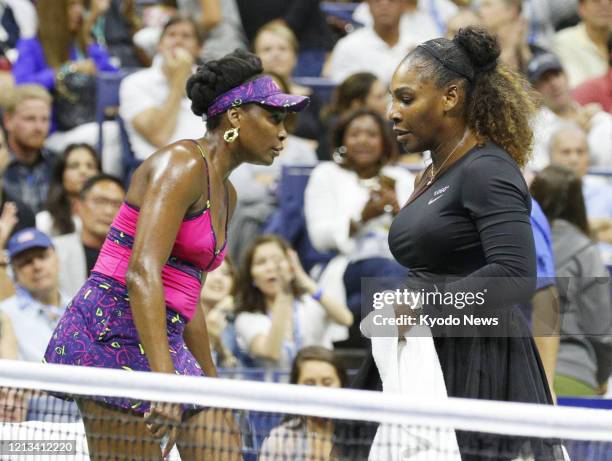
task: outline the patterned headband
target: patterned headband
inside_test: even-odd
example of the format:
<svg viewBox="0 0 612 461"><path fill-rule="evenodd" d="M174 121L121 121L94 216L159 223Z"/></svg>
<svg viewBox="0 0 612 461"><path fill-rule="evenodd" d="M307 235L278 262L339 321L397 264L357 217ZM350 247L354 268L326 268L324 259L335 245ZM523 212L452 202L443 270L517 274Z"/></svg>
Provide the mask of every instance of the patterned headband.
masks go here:
<svg viewBox="0 0 612 461"><path fill-rule="evenodd" d="M283 93L278 86L270 76L263 76L253 80L242 84L227 91L216 98L208 109L203 119L215 117L233 107L238 107L250 103L257 103L267 107L277 108L281 108L291 112L298 112L306 108L310 101L309 97L287 94Z"/></svg>

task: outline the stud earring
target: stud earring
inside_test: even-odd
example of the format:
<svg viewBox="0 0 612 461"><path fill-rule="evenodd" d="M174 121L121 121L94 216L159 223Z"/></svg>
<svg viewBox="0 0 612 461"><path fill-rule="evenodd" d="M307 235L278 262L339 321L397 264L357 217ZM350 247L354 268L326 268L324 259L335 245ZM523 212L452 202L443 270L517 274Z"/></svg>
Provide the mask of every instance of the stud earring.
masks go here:
<svg viewBox="0 0 612 461"><path fill-rule="evenodd" d="M231 143L235 142L239 135L239 128L231 128L224 132L223 138L227 143Z"/></svg>

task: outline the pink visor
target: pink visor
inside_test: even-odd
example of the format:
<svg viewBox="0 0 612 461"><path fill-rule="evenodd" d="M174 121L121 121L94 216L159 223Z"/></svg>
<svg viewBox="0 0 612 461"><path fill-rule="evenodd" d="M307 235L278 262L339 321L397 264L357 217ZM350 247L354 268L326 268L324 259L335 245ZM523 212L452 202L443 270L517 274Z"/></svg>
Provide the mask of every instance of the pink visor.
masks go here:
<svg viewBox="0 0 612 461"><path fill-rule="evenodd" d="M284 109L290 112L298 112L307 107L310 101L309 97L287 94L282 92L278 86L270 76L263 76L256 79L238 86L217 97L208 109L206 114L207 118L211 118L224 112L233 107L238 107L248 103L256 103L267 107Z"/></svg>

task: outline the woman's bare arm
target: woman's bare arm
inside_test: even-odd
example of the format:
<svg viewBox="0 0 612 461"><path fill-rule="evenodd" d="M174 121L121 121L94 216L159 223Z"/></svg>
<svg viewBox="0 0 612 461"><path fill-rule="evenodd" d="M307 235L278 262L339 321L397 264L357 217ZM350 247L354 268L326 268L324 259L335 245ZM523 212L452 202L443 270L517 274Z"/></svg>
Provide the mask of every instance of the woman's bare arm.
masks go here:
<svg viewBox="0 0 612 461"><path fill-rule="evenodd" d="M197 201L206 185L202 173L203 169L201 155L194 155L191 146L181 143L177 143L158 153L151 162L146 188L141 203L137 229L131 258L126 276L129 297L135 325L152 371L174 373L175 369L170 355L166 325L166 309L161 274L163 266L169 257L182 221L188 209Z"/></svg>

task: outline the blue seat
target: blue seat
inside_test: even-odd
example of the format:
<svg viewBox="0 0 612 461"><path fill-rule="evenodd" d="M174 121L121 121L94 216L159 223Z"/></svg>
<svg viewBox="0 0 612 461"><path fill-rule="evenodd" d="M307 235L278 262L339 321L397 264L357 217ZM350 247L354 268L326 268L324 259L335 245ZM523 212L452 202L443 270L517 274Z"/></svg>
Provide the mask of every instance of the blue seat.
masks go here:
<svg viewBox="0 0 612 461"><path fill-rule="evenodd" d="M132 173L142 162L135 158L130 144L128 135L123 121L119 115L119 90L121 81L133 71L129 69L123 69L117 72L101 72L97 74L96 118L99 128L99 132L98 151L101 155L103 151L103 132L102 125L105 120L116 120L119 126L120 138L122 153L122 159L124 170L124 181L128 184Z"/></svg>
<svg viewBox="0 0 612 461"><path fill-rule="evenodd" d="M304 194L313 166L283 166L277 190L279 204L277 209L264 229L264 233L272 233L281 236L290 243L297 253L305 270L309 271L316 264L326 264L337 254L333 252L322 253L317 251L312 245L308 235L304 214Z"/></svg>

